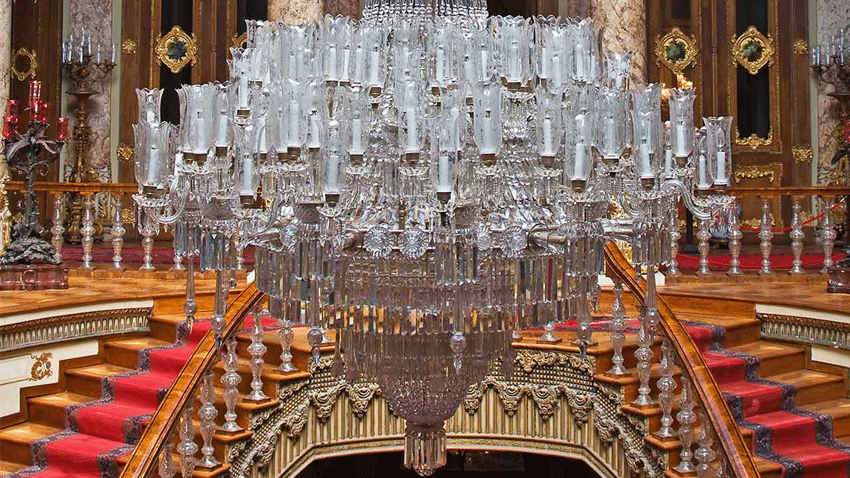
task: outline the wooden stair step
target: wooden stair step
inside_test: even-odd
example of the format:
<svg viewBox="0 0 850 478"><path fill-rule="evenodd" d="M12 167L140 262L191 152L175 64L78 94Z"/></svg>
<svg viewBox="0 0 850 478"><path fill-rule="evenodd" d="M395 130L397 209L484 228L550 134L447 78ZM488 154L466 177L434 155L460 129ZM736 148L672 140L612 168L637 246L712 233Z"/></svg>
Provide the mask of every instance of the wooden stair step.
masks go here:
<svg viewBox="0 0 850 478"><path fill-rule="evenodd" d="M834 433L836 437L846 438L850 437L850 399L846 398L839 398L839 399L814 403L799 407L802 409L815 413L824 414L832 416L833 420Z"/></svg>
<svg viewBox="0 0 850 478"><path fill-rule="evenodd" d="M103 363L95 365L66 371L66 389L72 392L96 398L101 397L102 387L102 379L109 376L131 372L135 369L107 363Z"/></svg>
<svg viewBox="0 0 850 478"><path fill-rule="evenodd" d="M10 474L21 470L27 467L27 466L23 464L3 461L0 461L0 474Z"/></svg>
<svg viewBox="0 0 850 478"><path fill-rule="evenodd" d="M846 389L843 377L837 375L820 372L812 370L803 369L774 375L766 376L765 378L772 381L794 385L797 389L795 397L795 402L798 406L802 406L824 401L832 400L840 398L845 394Z"/></svg>
<svg viewBox="0 0 850 478"><path fill-rule="evenodd" d="M66 391L60 393L28 398L28 411L29 421L40 424L60 428L66 428L66 419L67 407L87 403L93 401L91 397Z"/></svg>
<svg viewBox="0 0 850 478"><path fill-rule="evenodd" d="M115 340L109 340L104 343L104 347L107 363L113 364L132 369L138 368L138 360L140 351L150 348L168 346L174 343L146 336L141 336Z"/></svg>
<svg viewBox="0 0 850 478"><path fill-rule="evenodd" d="M729 348L729 350L757 357L760 359L759 372L761 376L768 376L805 368L806 352L806 348L759 340Z"/></svg>
<svg viewBox="0 0 850 478"><path fill-rule="evenodd" d="M26 422L21 424L16 425L0 430L0 460L27 465L32 465L32 460L31 443L61 431L62 429L30 422Z"/></svg>
<svg viewBox="0 0 850 478"><path fill-rule="evenodd" d="M716 316L704 314L682 313L676 311L676 315L679 320L687 322L695 322L721 326L725 328L725 334L722 345L724 348L729 348L760 340L761 332L761 321L753 317L747 318L736 317Z"/></svg>
<svg viewBox="0 0 850 478"><path fill-rule="evenodd" d="M761 478L780 478L782 475L782 467L778 464L772 461L762 458L758 456L753 456L758 471Z"/></svg>
<svg viewBox="0 0 850 478"><path fill-rule="evenodd" d="M176 339L176 331L179 324L185 321L186 317L185 313L172 313L170 314L155 314L148 319L150 333L149 335L153 338L173 343ZM196 314L196 318L206 318L212 316L212 309L208 310L199 310Z"/></svg>

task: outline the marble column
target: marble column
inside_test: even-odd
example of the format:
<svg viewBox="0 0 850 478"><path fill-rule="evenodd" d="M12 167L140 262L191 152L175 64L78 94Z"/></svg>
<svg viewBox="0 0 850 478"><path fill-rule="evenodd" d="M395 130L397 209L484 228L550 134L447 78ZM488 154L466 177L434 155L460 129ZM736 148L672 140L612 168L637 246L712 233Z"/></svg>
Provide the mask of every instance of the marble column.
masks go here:
<svg viewBox="0 0 850 478"><path fill-rule="evenodd" d="M2 109L2 115L5 115L6 103L10 93L11 30L12 0L0 0L0 109ZM0 150L0 253L10 239L9 225L8 221L11 215L8 206L7 197L3 183L7 180L7 167L5 158Z"/></svg>
<svg viewBox="0 0 850 478"><path fill-rule="evenodd" d="M842 143L842 136L839 124L840 109L838 101L827 95L835 89L825 81L818 81L818 143L819 159L817 179L819 184L826 184L841 179L836 177L830 169L830 163ZM840 29L850 26L850 4L843 0L817 0L817 43L822 44L828 44L832 35L836 35ZM850 178L843 178L846 182Z"/></svg>
<svg viewBox="0 0 850 478"><path fill-rule="evenodd" d="M634 51L632 66L632 79L634 83L642 83L646 81L647 48L646 39L646 17L645 2L633 0L591 0L591 14L597 27L604 27L603 40L604 47L609 51Z"/></svg>
<svg viewBox="0 0 850 478"><path fill-rule="evenodd" d="M319 20L323 15L323 0L269 0L268 7L268 19L272 21L276 21L295 24Z"/></svg>
<svg viewBox="0 0 850 478"><path fill-rule="evenodd" d="M91 168L95 175L95 179L102 182L111 182L111 141L110 137L111 127L111 84L112 78L111 74L94 88L99 92L89 100L90 113L89 122L91 129L91 144L89 157ZM99 42L106 46L112 44L112 0L71 0L69 10L71 31L79 32L84 28L87 33L92 36L93 43Z"/></svg>

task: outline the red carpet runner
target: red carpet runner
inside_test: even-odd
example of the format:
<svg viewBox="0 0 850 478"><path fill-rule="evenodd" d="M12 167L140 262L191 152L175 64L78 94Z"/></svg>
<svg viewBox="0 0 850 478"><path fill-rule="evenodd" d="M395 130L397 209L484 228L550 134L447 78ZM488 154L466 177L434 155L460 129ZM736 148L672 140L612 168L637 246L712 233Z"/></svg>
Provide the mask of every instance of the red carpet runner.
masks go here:
<svg viewBox="0 0 850 478"><path fill-rule="evenodd" d="M140 351L138 371L103 378L101 400L66 408L67 426L66 430L34 443L33 448L34 467L8 475L12 477L53 478L67 477L86 478L117 477L118 473L116 459L130 453L140 437L144 425L156 410L168 389L177 377L199 342L210 326L210 320L196 322L187 340L179 340L173 345ZM177 335L186 337L183 325ZM273 324L270 318L268 323L264 320L264 326ZM250 327L250 319L245 322Z"/></svg>
<svg viewBox="0 0 850 478"><path fill-rule="evenodd" d="M753 430L756 455L780 464L784 469L784 478L836 478L850 476L850 448L834 440L832 417L808 412L797 407L794 400L796 389L793 385L774 382L761 378L759 374L759 358L721 348L725 331L723 327L698 323L686 323L689 332L702 352L706 362L732 410L739 425Z"/></svg>

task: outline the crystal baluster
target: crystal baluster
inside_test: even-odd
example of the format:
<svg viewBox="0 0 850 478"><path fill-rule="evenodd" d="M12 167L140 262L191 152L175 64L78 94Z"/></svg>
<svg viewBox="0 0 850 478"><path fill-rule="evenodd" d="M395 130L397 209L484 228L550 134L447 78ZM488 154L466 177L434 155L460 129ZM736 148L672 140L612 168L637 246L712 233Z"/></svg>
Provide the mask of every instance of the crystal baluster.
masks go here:
<svg viewBox="0 0 850 478"><path fill-rule="evenodd" d="M802 210L801 199L798 197L793 197L792 217L791 230L789 234L791 241L791 247L794 258L792 267L789 271L790 274L804 274L801 257L803 249L803 243L805 236L803 229Z"/></svg>
<svg viewBox="0 0 850 478"><path fill-rule="evenodd" d="M690 380L683 375L680 399L680 409L676 416L678 422L680 426L678 432L680 442L682 448L680 454L680 462L674 469L683 474L695 473L695 468L692 462L693 455L691 448L693 441L693 429L692 427L696 420L696 415L694 412L694 405L691 393L692 393Z"/></svg>
<svg viewBox="0 0 850 478"><path fill-rule="evenodd" d="M51 230L52 238L51 242L55 249L57 258L61 261L61 253L64 242L64 235L65 229L63 224L65 217L64 211L65 205L64 195L58 194L54 200L53 223Z"/></svg>
<svg viewBox="0 0 850 478"><path fill-rule="evenodd" d="M291 347L293 340L293 334L292 323L289 319L284 317L279 320L279 338L281 345L282 352L280 357L281 363L278 368L281 372L290 372L297 371L297 369L292 363L293 357L291 351Z"/></svg>
<svg viewBox="0 0 850 478"><path fill-rule="evenodd" d="M681 233L679 231L679 218L677 214L671 214L671 221L669 237L670 241L670 258L668 262L667 275L676 275L680 274L677 260L679 248L679 241L681 237Z"/></svg>
<svg viewBox="0 0 850 478"><path fill-rule="evenodd" d="M729 249L731 258L729 271L727 271L727 275L734 276L743 274L740 268L740 255L742 247L741 239L743 238L743 234L740 229L740 221L738 215L738 211L737 207L733 207L729 214L729 225L730 229L729 238Z"/></svg>
<svg viewBox="0 0 850 478"><path fill-rule="evenodd" d="M83 249L82 264L81 269L88 270L93 270L92 259L93 236L95 231L94 226L94 218L93 207L94 209L93 197L90 195L84 199L84 209L82 223L83 227L81 228Z"/></svg>
<svg viewBox="0 0 850 478"><path fill-rule="evenodd" d="M183 411L179 431L180 442L177 447L177 451L180 456L181 473L183 478L188 478L192 477L196 464L195 454L198 450L198 445L194 442L195 434L193 419L193 407L190 403Z"/></svg>
<svg viewBox="0 0 850 478"><path fill-rule="evenodd" d="M215 423L215 419L218 414L215 404L215 389L213 384L214 376L213 367L205 375L201 384L200 398L201 406L198 413L200 420L200 431L203 441L203 445L201 449L202 457L197 466L205 468L213 468L220 464L214 455L214 449L212 441L214 431L216 427Z"/></svg>
<svg viewBox="0 0 850 478"><path fill-rule="evenodd" d="M710 246L709 241L711 237L710 230L710 225L713 218L700 220L697 236L698 242L698 248L700 256L699 268L696 275L708 275L712 273L709 267L709 258Z"/></svg>
<svg viewBox="0 0 850 478"><path fill-rule="evenodd" d="M711 472L712 463L718 455L713 449L713 438L711 430L709 428L709 423L704 412L700 412L700 428L697 435L698 448L694 451L694 457L697 462L697 467L696 471L699 478L713 478Z"/></svg>
<svg viewBox="0 0 850 478"><path fill-rule="evenodd" d="M673 438L677 435L672 427L673 421L672 413L674 392L676 386L676 382L673 376L672 346L669 340L665 338L662 344L661 371L660 377L657 384L659 391L659 403L662 409L661 426L655 434L658 438L667 439Z"/></svg>
<svg viewBox="0 0 850 478"><path fill-rule="evenodd" d="M832 257L834 245L837 234L833 223L831 207L825 200L824 205L826 209L823 219L822 228L822 241L824 256L824 265L820 272L824 274L828 273L829 268L833 265L833 261Z"/></svg>
<svg viewBox="0 0 850 478"><path fill-rule="evenodd" d="M655 285L655 267L649 267L646 275L647 291L647 306L642 316L641 325L638 335L639 346L635 353L638 363L637 367L640 384L638 391L638 396L633 403L639 406L647 406L654 403L650 395L651 390L650 384L651 361L654 354L651 348L654 341L659 316L656 307L657 301Z"/></svg>
<svg viewBox="0 0 850 478"><path fill-rule="evenodd" d="M143 263L139 270L144 271L155 271L156 269L152 263L152 258L153 238L154 232L149 224L140 226L140 231L143 237L142 241L143 257Z"/></svg>
<svg viewBox="0 0 850 478"><path fill-rule="evenodd" d="M176 473L172 455L173 444L171 434L165 442L160 452L160 460L158 468L159 478L173 478Z"/></svg>
<svg viewBox="0 0 850 478"><path fill-rule="evenodd" d="M227 342L226 352L222 352L222 357L223 367L225 372L222 376L220 380L224 388L223 394L226 410L224 416L225 422L220 430L230 433L240 432L243 428L236 423L237 416L235 409L238 396L238 391L237 386L241 382L241 378L237 371L236 337L234 337Z"/></svg>
<svg viewBox="0 0 850 478"><path fill-rule="evenodd" d="M183 261L183 257L182 255L175 252L174 256L173 257L173 264L170 270L173 271L181 271L185 270L185 268L182 263Z"/></svg>
<svg viewBox="0 0 850 478"><path fill-rule="evenodd" d="M772 241L774 234L772 230L772 223L770 209L770 200L767 198L762 198L762 213L760 231L758 236L761 241L760 246L763 258L762 263L762 267L759 273L760 275L772 274L770 255L772 250Z"/></svg>
<svg viewBox="0 0 850 478"><path fill-rule="evenodd" d="M611 326L611 337L614 350L612 360L613 365L608 374L617 376L624 375L628 373L623 365L624 359L622 352L625 340L625 310L622 301L623 285L621 280L615 278L615 283L613 291L612 317Z"/></svg>
<svg viewBox="0 0 850 478"><path fill-rule="evenodd" d="M252 391L247 397L248 400L255 401L266 401L268 398L263 391L262 373L264 364L263 356L268 349L263 343L264 331L262 325L262 317L257 313L253 318L253 323L251 333L251 343L248 348L248 352L251 354L252 358L250 363L252 375L252 380L251 385Z"/></svg>
<svg viewBox="0 0 850 478"><path fill-rule="evenodd" d="M115 206L113 222L111 229L113 253L113 262L112 269L122 271L126 269L122 263L122 250L124 242L123 236L126 232L122 222L120 204Z"/></svg>

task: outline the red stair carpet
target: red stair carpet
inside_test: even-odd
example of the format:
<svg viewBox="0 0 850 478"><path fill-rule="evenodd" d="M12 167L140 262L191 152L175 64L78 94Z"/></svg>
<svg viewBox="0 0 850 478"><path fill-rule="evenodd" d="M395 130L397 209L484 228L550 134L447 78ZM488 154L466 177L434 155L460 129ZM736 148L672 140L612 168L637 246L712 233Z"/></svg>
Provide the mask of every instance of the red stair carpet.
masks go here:
<svg viewBox="0 0 850 478"><path fill-rule="evenodd" d="M796 387L790 384L773 382L759 376L759 361L757 357L725 349L720 346L726 331L720 326L689 322L685 325L702 353L706 362L732 410L739 425L752 430L756 455L775 462L784 468L784 478L837 478L850 476L850 448L834 439L832 417L811 412L798 408L795 402Z"/></svg>
<svg viewBox="0 0 850 478"><path fill-rule="evenodd" d="M87 478L118 477L116 461L119 457L131 453L141 434L143 425L148 421L202 338L210 327L210 320L196 321L191 333L186 337L185 326L179 325L177 340L173 345L139 351L139 368L133 372L110 376L103 379L101 400L66 408L66 430L36 442L32 446L34 466L9 475L16 478L58 478L62 477ZM268 318L264 325L272 325L273 320ZM250 327L250 320L246 320L246 326Z"/></svg>

